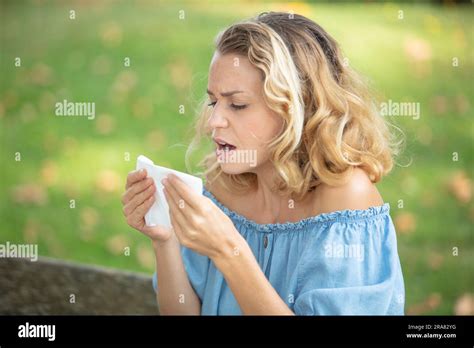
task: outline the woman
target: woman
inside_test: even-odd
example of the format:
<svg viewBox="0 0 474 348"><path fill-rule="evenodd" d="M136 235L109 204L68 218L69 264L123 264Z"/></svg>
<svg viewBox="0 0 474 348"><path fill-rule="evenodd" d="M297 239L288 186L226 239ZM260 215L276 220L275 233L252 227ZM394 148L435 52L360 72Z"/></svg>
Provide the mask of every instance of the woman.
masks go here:
<svg viewBox="0 0 474 348"><path fill-rule="evenodd" d="M384 203L374 184L390 171L395 150L387 126L378 114L368 93L356 75L345 65L338 44L320 26L303 16L284 13L264 13L256 18L232 25L217 37L216 49L210 65L208 84L208 102L198 120L192 150L204 134L216 141L216 151L204 159L206 184L202 196L195 194L175 176L163 181L173 229L145 226L144 215L154 202L155 185L145 172L129 173L123 202L128 224L151 238L156 255L157 268L154 283L161 314L259 314L271 315L404 314L404 284L397 250L395 230L389 214L389 205Z"/></svg>

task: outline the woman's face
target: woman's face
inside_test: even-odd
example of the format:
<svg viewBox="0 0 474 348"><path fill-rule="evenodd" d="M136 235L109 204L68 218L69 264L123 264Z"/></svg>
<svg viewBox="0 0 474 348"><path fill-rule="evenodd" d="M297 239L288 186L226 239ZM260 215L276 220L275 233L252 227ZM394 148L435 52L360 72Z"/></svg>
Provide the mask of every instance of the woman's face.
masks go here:
<svg viewBox="0 0 474 348"><path fill-rule="evenodd" d="M254 172L269 160L268 143L279 134L282 126L282 119L266 105L263 96L263 84L262 73L249 62L248 58L239 55L229 54L222 55L216 51L211 62L209 74L208 90L210 105L213 109L207 125L212 129L212 136L215 142L217 158L223 171L228 174L238 174L248 172ZM217 143L223 141L234 146L222 146Z"/></svg>

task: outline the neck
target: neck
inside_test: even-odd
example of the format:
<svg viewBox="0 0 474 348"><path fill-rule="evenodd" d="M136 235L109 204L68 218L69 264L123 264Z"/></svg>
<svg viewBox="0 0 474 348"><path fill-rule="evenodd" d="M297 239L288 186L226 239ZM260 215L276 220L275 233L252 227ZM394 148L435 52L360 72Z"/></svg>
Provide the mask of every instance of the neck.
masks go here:
<svg viewBox="0 0 474 348"><path fill-rule="evenodd" d="M255 173L257 176L257 189L255 193L255 207L261 212L263 216L268 217L276 222L280 218L281 214L285 214L288 207L288 202L280 195L272 190L274 179L274 169L272 165L267 165L259 168Z"/></svg>

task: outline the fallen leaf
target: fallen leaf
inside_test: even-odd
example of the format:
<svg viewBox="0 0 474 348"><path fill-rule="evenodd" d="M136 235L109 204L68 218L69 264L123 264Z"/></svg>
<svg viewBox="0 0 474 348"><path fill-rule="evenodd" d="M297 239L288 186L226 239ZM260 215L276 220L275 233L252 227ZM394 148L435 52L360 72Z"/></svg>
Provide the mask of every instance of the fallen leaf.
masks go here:
<svg viewBox="0 0 474 348"><path fill-rule="evenodd" d="M24 238L27 243L33 243L33 244L37 243L38 239L39 231L41 225L40 224L38 220L32 218L28 218L23 233Z"/></svg>
<svg viewBox="0 0 474 348"><path fill-rule="evenodd" d="M466 39L466 34L462 27L459 27L455 29L453 33L453 44L458 48L463 49L467 47L468 43Z"/></svg>
<svg viewBox="0 0 474 348"><path fill-rule="evenodd" d="M111 63L109 58L103 55L99 55L93 62L91 68L92 72L96 75L104 75L109 73L111 69Z"/></svg>
<svg viewBox="0 0 474 348"><path fill-rule="evenodd" d="M449 190L455 197L458 201L465 204L471 201L472 195L472 184L470 179L465 171L457 171L450 177L449 182Z"/></svg>
<svg viewBox="0 0 474 348"><path fill-rule="evenodd" d="M174 87L178 90L183 90L189 87L191 83L192 77L192 72L188 64L185 60L181 59L177 59L170 63L166 67L166 69L169 73L170 81Z"/></svg>
<svg viewBox="0 0 474 348"><path fill-rule="evenodd" d="M402 179L401 186L402 190L408 195L417 195L420 188L420 185L415 175L407 175Z"/></svg>
<svg viewBox="0 0 474 348"><path fill-rule="evenodd" d="M67 197L77 197L79 194L81 190L80 189L80 184L79 184L75 181L66 181L68 182L64 183L63 189L64 193Z"/></svg>
<svg viewBox="0 0 474 348"><path fill-rule="evenodd" d="M124 251L125 247L130 247L130 242L128 238L125 235L121 234L117 234L107 239L106 243L106 247L108 251L115 255L124 254Z"/></svg>
<svg viewBox="0 0 474 348"><path fill-rule="evenodd" d="M101 114L97 116L96 125L96 129L99 134L107 135L114 131L115 127L115 119L108 114Z"/></svg>
<svg viewBox="0 0 474 348"><path fill-rule="evenodd" d="M132 108L133 112L133 116L140 119L146 119L152 116L153 110L153 104L151 98L142 97L137 99L137 101L133 104Z"/></svg>
<svg viewBox="0 0 474 348"><path fill-rule="evenodd" d="M48 251L44 253L53 257L65 257L66 251L61 241L57 236L54 230L49 226L43 224L42 226L41 237L45 242Z"/></svg>
<svg viewBox="0 0 474 348"><path fill-rule="evenodd" d="M412 60L418 62L425 62L431 59L432 55L431 46L428 41L418 38L409 38L405 40L404 45L405 54Z"/></svg>
<svg viewBox="0 0 474 348"><path fill-rule="evenodd" d="M424 192L421 197L421 203L422 203L424 207L430 208L432 207L436 204L437 200L437 196L433 194L434 193L429 190L428 190Z"/></svg>
<svg viewBox="0 0 474 348"><path fill-rule="evenodd" d="M411 233L415 230L416 226L416 219L414 215L412 213L408 212L404 212L399 214L395 217L395 218L394 222L396 227L396 231L401 234L406 234Z"/></svg>
<svg viewBox="0 0 474 348"><path fill-rule="evenodd" d="M139 263L144 267L150 270L153 270L155 266L155 255L151 248L149 244L140 244L137 249L137 258Z"/></svg>
<svg viewBox="0 0 474 348"><path fill-rule="evenodd" d="M104 45L108 47L116 47L120 45L122 41L122 29L118 23L110 21L112 22L108 22L103 25L100 32L100 36Z"/></svg>
<svg viewBox="0 0 474 348"><path fill-rule="evenodd" d="M51 186L55 184L57 180L58 174L58 167L56 163L50 160L47 160L43 162L41 169L41 174L42 182L47 186Z"/></svg>
<svg viewBox="0 0 474 348"><path fill-rule="evenodd" d="M19 185L14 187L11 192L13 201L20 204L29 204L29 203L41 206L47 203L47 193L43 186L34 183L25 184Z"/></svg>
<svg viewBox="0 0 474 348"><path fill-rule="evenodd" d="M424 78L432 73L432 68L430 62L432 57L432 53L431 46L429 42L423 39L417 38L407 38L404 43L404 50L406 55L410 61L409 67L413 70L413 76L420 78Z"/></svg>
<svg viewBox="0 0 474 348"><path fill-rule="evenodd" d="M125 70L118 74L116 78L112 87L112 93L127 93L131 91L136 85L138 81L138 79L136 75L133 71L129 70Z"/></svg>
<svg viewBox="0 0 474 348"><path fill-rule="evenodd" d="M121 182L121 178L120 178L119 174L112 170L108 169L107 169L99 172L99 173L96 180L96 186L101 190L107 192L114 192L118 190L120 186Z"/></svg>
<svg viewBox="0 0 474 348"><path fill-rule="evenodd" d="M153 131L152 131L146 135L146 142L149 147L153 150L162 149L166 142L166 138L164 134L164 133L159 130L155 130Z"/></svg>
<svg viewBox="0 0 474 348"><path fill-rule="evenodd" d="M441 300L442 299L440 294L438 293L431 293L423 302L410 306L407 310L407 314L410 315L420 315L434 310L440 306Z"/></svg>
<svg viewBox="0 0 474 348"><path fill-rule="evenodd" d="M469 111L470 107L470 103L468 98L464 95L457 95L455 99L456 110L461 114L463 114Z"/></svg>
<svg viewBox="0 0 474 348"><path fill-rule="evenodd" d="M466 293L457 299L455 304L454 311L455 315L474 315L474 294L470 293Z"/></svg>
<svg viewBox="0 0 474 348"><path fill-rule="evenodd" d="M3 96L3 104L6 110L7 109L11 109L16 106L16 105L18 101L18 96L15 90L11 89L7 91L6 91Z"/></svg>
<svg viewBox="0 0 474 348"><path fill-rule="evenodd" d="M436 96L432 98L430 102L431 106L431 107L435 113L439 114L443 114L447 112L447 98L444 96L439 95L441 96Z"/></svg>
<svg viewBox="0 0 474 348"><path fill-rule="evenodd" d="M444 261L444 257L442 254L435 252L431 252L428 257L428 264L430 268L434 270L438 270L442 265Z"/></svg>
<svg viewBox="0 0 474 348"><path fill-rule="evenodd" d="M88 241L92 240L93 236L94 229L97 224L99 220L99 215L96 209L90 207L86 207L81 210L80 215L81 223L80 227L81 233L81 240Z"/></svg>
<svg viewBox="0 0 474 348"><path fill-rule="evenodd" d="M44 86L50 85L52 83L53 73L52 69L50 67L43 63L38 63L31 69L30 74L30 79L32 83L37 85Z"/></svg>

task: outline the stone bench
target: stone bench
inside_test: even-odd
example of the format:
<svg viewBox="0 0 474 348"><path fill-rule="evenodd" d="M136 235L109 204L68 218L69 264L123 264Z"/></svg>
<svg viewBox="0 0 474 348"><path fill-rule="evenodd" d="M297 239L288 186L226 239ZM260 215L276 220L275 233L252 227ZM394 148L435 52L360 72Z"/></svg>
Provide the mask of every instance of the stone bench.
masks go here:
<svg viewBox="0 0 474 348"><path fill-rule="evenodd" d="M158 309L155 294L153 290L151 276L101 267L80 264L52 258L41 257L35 262L19 258L0 258L0 314L33 315L144 315L158 315Z"/></svg>

